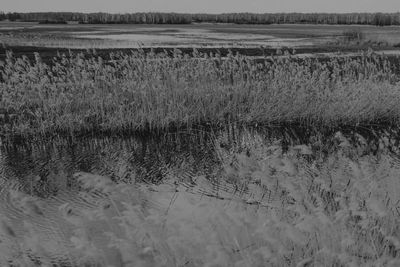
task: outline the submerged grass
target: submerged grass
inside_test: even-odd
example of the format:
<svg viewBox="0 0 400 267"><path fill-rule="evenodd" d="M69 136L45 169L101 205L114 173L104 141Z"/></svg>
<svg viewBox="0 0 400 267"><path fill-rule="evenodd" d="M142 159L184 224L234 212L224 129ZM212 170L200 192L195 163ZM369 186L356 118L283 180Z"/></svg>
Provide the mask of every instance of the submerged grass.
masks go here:
<svg viewBox="0 0 400 267"><path fill-rule="evenodd" d="M235 146L230 149L217 148L223 166L218 181L212 181L204 175L195 176L190 187L177 182L175 176L168 177L162 185L114 183L110 178L87 173L78 173L74 176L81 184L81 192L68 192L69 198L49 199L44 201L13 192L3 193L18 210L2 217L0 221L0 264L8 263L12 266L123 266L398 266L400 262L399 251L400 241L398 204L400 200L398 174L400 166L399 158L393 157L389 148L393 140L382 136L378 158L367 154L369 147L361 135L354 145L342 133L338 132L334 139L338 142L334 153L326 155L319 153L314 144L293 146L285 153L280 146L271 145L261 136L248 140L244 136L243 143L247 142L247 152L235 152ZM43 211L39 213L27 206L28 200ZM0 210L4 215L8 207L6 202L0 202ZM216 145L223 140L216 139Z"/></svg>
<svg viewBox="0 0 400 267"><path fill-rule="evenodd" d="M192 56L183 55L177 49L173 55L138 52L110 54L110 59L104 60L94 54L58 55L51 64L42 63L39 53L33 62L26 57L15 58L9 52L5 61L0 66L0 119L2 135L27 135L60 132L101 131L127 131L161 130L172 127L192 127L197 124L221 125L232 122L247 124L294 122L308 124L325 125L383 121L397 122L400 117L400 79L392 69L396 68L384 58L369 52L357 59L333 58L326 62L309 59L299 61L295 56L271 57L263 63L256 62L250 58L231 54L224 58L217 55L202 54L194 51Z"/></svg>

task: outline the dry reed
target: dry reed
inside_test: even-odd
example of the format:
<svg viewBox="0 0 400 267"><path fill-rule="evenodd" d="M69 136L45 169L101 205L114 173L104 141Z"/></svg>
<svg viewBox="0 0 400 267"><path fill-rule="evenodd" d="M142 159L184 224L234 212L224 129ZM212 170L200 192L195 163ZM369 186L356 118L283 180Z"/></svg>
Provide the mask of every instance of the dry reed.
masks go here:
<svg viewBox="0 0 400 267"><path fill-rule="evenodd" d="M200 54L194 51L193 56L183 55L177 50L174 55L134 52L130 54L116 53L110 55L111 59L106 61L93 55L59 55L52 64L44 64L37 53L35 62L30 62L27 57L15 58L9 53L6 60L0 66L0 121L3 127L0 133L22 135L57 132L162 130L171 127L191 127L197 124L219 125L233 122L245 124L294 122L329 125L336 124L354 124L362 122L390 121L395 122L400 118L400 107L399 78L393 70L393 66L383 57L367 53L359 59L341 58L332 58L325 62L308 59L303 60L290 56L276 57L261 63L240 55L230 55L222 59L217 55Z"/></svg>

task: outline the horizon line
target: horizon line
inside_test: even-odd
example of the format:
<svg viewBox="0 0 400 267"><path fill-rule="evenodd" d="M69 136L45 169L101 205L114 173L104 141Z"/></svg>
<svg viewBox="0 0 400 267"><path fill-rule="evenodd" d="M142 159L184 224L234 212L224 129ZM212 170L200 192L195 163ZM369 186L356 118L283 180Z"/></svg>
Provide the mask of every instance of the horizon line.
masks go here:
<svg viewBox="0 0 400 267"><path fill-rule="evenodd" d="M400 15L400 10L392 12L376 11L363 11L341 12L316 12L312 11L308 12L298 12L294 11L288 12L287 11L283 12L251 12L247 11L239 12L219 12L215 13L211 12L184 12L162 11L143 11L121 12L94 11L87 12L83 11L24 11L6 11L0 10L0 13L18 13L22 14L37 13L70 13L93 14L97 13L116 14L123 14L146 13L150 13L173 14L183 14L187 15L196 14L208 14L212 15L227 14L282 14L380 14L395 14L399 13Z"/></svg>

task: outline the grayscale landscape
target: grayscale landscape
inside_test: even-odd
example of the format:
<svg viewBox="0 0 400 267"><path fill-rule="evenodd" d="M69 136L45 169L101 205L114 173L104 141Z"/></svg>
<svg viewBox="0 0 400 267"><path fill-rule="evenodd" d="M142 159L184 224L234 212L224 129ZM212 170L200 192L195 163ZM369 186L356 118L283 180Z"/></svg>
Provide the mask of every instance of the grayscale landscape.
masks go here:
<svg viewBox="0 0 400 267"><path fill-rule="evenodd" d="M213 9L183 12L180 5L171 4L176 10L150 8L144 1L135 8L127 2L119 7L127 12L115 12L112 3L103 12L87 11L71 0L71 10L53 6L20 7L8 0L4 12L0 12L0 266L114 267L163 266L296 266L400 266L400 6L388 0L364 10L338 11L291 9L279 4L281 12L270 12L266 5L259 4L255 10L234 4L224 12ZM346 10L346 2L341 2L342 9Z"/></svg>

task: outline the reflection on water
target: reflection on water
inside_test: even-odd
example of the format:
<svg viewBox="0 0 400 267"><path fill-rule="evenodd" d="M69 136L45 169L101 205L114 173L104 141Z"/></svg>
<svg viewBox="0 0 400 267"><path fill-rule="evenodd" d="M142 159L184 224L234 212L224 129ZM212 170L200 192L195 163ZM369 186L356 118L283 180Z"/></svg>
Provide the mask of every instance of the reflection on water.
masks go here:
<svg viewBox="0 0 400 267"><path fill-rule="evenodd" d="M261 129L242 129L234 127L218 131L193 131L152 135L147 137L122 136L116 137L109 136L73 138L58 138L45 142L5 144L0 151L0 174L2 179L18 181L28 193L40 196L55 194L60 190L75 189L76 182L72 175L79 171L108 176L117 182L141 182L155 184L163 183L172 180L189 184L193 182L193 178L204 175L207 179L214 180L220 176L228 159L233 155L243 153L258 153L258 157L266 156L259 153L264 150L272 146L279 146L283 152L287 152L289 148L298 145L309 145L318 156L331 154L338 149L339 138L335 130L327 130L323 132L309 128L284 127ZM357 149L361 149L364 154L375 156L381 145L386 145L388 150L394 155L398 155L399 139L396 129L374 129L360 128L358 129L342 129L346 139Z"/></svg>
<svg viewBox="0 0 400 267"><path fill-rule="evenodd" d="M71 236L80 236L77 227L85 232L100 251L107 251L110 259L114 257L108 245L109 239L103 232L108 229L117 235L123 230L113 226L121 222L114 217L123 214L138 214L150 220L135 221L135 227L144 227L161 246L157 248L163 256L163 246L180 246L180 241L198 245L206 241L199 236L219 236L215 242L221 242L226 246L236 245L243 248L252 245L261 248L266 241L262 240L254 245L254 241L262 236L245 235L241 230L244 226L248 230L264 227L271 210L285 210L285 219L290 223L301 218L297 215L300 205L294 209L295 204L306 200L302 192L310 195L309 205L323 205L324 216L330 216L339 210L341 194L348 191L349 195L357 193L360 198L371 202L379 216L384 217L386 210L395 210L400 200L400 182L397 177L400 170L398 129L374 129L358 128L321 130L287 127L260 129L245 129L232 127L216 131L196 131L161 134L143 137L113 136L71 138L59 138L43 142L4 145L0 151L0 212L4 229L12 225L11 237L25 238L31 231L48 245L42 249L60 261L66 257L66 251L80 246ZM96 210L99 206L102 210L105 220L93 220L84 210ZM159 226L168 230L169 240L156 235ZM82 181L92 185L101 185L97 191L86 191ZM107 180L95 175L107 177L123 187L116 187ZM133 212L126 204L127 200L135 203ZM162 214L169 214L168 221L158 220ZM108 194L114 190L119 191L112 200ZM198 231L199 237L192 240L192 231ZM176 259L166 258L170 264L177 265ZM200 257L193 266L202 266ZM386 206L382 209L379 201L384 202ZM72 264L76 259L66 258ZM150 230L144 226L154 224ZM237 255L235 260L239 260L242 255Z"/></svg>
<svg viewBox="0 0 400 267"><path fill-rule="evenodd" d="M73 173L80 171L109 176L116 181L141 181L149 183L159 183L174 172L182 180L190 181L191 177L200 173L204 174L217 165L212 140L209 136L187 134L183 133L149 138L137 138L133 137L117 138L108 137L90 138L85 138L73 140L69 139L59 139L53 142L16 146L10 146L3 149L2 169L7 179L15 179L37 193L55 192L59 189L66 189L74 186Z"/></svg>

